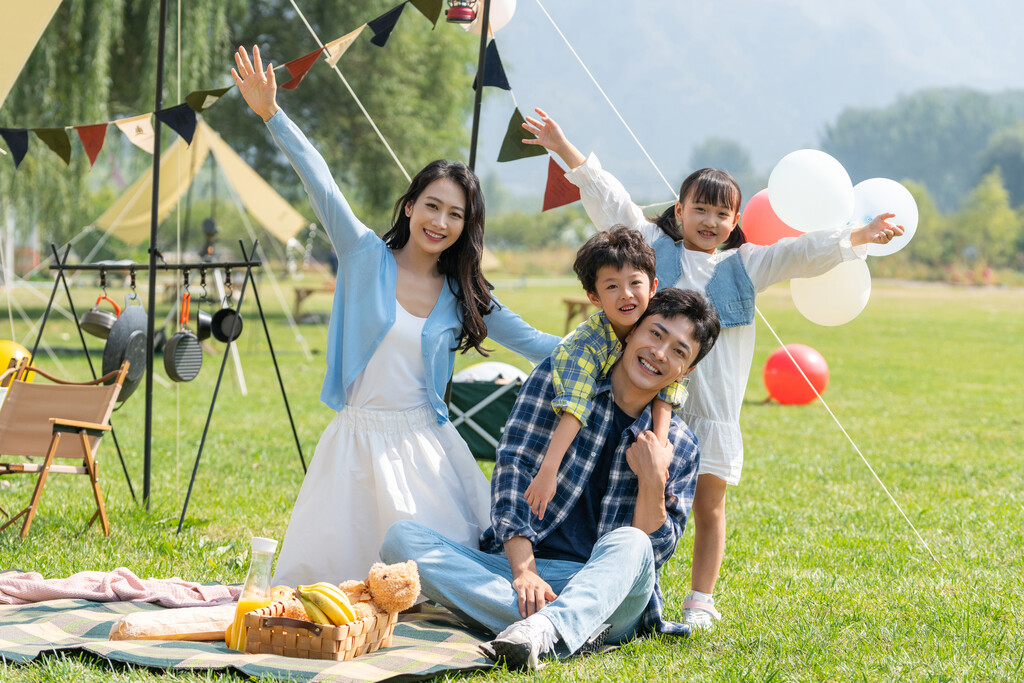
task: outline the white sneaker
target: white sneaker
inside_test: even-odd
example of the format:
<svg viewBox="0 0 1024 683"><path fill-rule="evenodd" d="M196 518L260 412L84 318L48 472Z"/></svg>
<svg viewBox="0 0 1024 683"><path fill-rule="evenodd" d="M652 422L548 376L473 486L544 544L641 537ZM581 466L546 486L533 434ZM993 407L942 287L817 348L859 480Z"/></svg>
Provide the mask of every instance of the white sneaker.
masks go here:
<svg viewBox="0 0 1024 683"><path fill-rule="evenodd" d="M500 633L494 640L481 644L480 648L486 656L496 662L504 661L510 670L516 670L528 668L534 670L541 668L540 655L554 651L557 635L551 622L544 616L537 614L512 624Z"/></svg>
<svg viewBox="0 0 1024 683"><path fill-rule="evenodd" d="M713 630L717 622L721 619L721 615L715 608L712 603L692 599L688 599L683 602L684 612L684 623L690 626L691 630L696 631L709 631Z"/></svg>

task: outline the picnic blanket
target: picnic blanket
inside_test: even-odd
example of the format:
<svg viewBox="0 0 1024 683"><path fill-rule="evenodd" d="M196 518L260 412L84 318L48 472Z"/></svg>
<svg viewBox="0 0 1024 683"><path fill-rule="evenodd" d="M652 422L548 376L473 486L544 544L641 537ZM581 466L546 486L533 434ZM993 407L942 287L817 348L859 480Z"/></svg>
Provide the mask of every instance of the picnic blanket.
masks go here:
<svg viewBox="0 0 1024 683"><path fill-rule="evenodd" d="M229 650L224 644L181 641L109 641L108 635L113 624L123 615L143 610L164 609L146 602L96 602L78 599L62 599L24 605L0 605L0 658L10 663L27 663L53 652L87 653L106 660L165 670L184 671L231 669L254 678L270 677L298 681L410 681L433 677L447 671L465 671L491 668L494 664L479 652L478 647L489 636L468 629L442 608L424 604L420 613L401 616L395 628L392 647L363 655L347 662L297 659L274 655L249 655Z"/></svg>
<svg viewBox="0 0 1024 683"><path fill-rule="evenodd" d="M61 599L82 599L101 602L124 601L140 601L151 602L166 607L194 607L230 603L237 599L241 587L218 584L205 585L176 578L164 579L142 579L126 568L120 567L110 572L94 571L83 571L66 578L45 579L40 573L11 571L0 572L0 604L22 604Z"/></svg>

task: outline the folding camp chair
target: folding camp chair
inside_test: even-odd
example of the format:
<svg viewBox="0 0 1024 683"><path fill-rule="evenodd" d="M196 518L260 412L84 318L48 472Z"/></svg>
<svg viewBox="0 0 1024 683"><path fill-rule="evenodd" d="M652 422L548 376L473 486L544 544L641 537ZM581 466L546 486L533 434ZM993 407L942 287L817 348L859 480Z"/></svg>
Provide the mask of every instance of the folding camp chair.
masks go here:
<svg viewBox="0 0 1024 683"><path fill-rule="evenodd" d="M6 395L0 405L0 455L26 457L28 461L0 462L0 476L11 474L37 474L37 482L29 505L6 522L0 529L4 530L21 517L25 518L19 537L24 538L28 533L49 473L81 474L89 476L97 510L87 525L87 530L99 516L105 535L109 536L110 528L99 483L96 454L101 436L111 429L108 422L127 372L129 364L126 360L118 370L96 380L80 383L60 380L29 364L27 359L0 375L0 385L8 384ZM81 460L81 466L54 464L56 458L67 460ZM24 379L30 371L34 373L36 382L29 382ZM42 376L55 384L43 384L37 380ZM63 434L76 435L68 439L62 440Z"/></svg>
<svg viewBox="0 0 1024 683"><path fill-rule="evenodd" d="M512 381L461 381L452 383L452 393L449 407L452 424L459 432L476 458L494 460L496 456L496 450L506 422L523 382L518 378Z"/></svg>

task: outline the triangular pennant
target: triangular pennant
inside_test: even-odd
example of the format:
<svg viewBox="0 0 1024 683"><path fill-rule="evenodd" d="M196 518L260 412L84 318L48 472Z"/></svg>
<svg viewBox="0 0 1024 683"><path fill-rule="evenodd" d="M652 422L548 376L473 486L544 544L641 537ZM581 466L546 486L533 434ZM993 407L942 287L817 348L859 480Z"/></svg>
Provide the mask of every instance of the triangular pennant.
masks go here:
<svg viewBox="0 0 1024 683"><path fill-rule="evenodd" d="M506 76L501 60L498 53L495 41L491 40L487 46L485 54L485 62L483 84L486 87L497 87L510 92L511 88ZM476 90L479 79L479 74L474 80L472 89Z"/></svg>
<svg viewBox="0 0 1024 683"><path fill-rule="evenodd" d="M37 128L32 131L59 157L63 160L66 165L70 163L71 149L70 141L67 132L65 128Z"/></svg>
<svg viewBox="0 0 1024 683"><path fill-rule="evenodd" d="M171 128L190 145L192 141L196 126L196 113L188 103L182 103L173 107L155 112L156 117Z"/></svg>
<svg viewBox="0 0 1024 683"><path fill-rule="evenodd" d="M346 51L358 37L366 26L365 24L355 30L343 36L332 41L325 45L327 53L326 61L330 66L334 67Z"/></svg>
<svg viewBox="0 0 1024 683"><path fill-rule="evenodd" d="M186 96L185 101L195 112L200 113L212 106L215 103L233 86L223 88L210 90L205 90L193 91Z"/></svg>
<svg viewBox="0 0 1024 683"><path fill-rule="evenodd" d="M543 202L542 212L579 201L581 197L579 188L565 178L565 172L553 158L549 156L548 177Z"/></svg>
<svg viewBox="0 0 1024 683"><path fill-rule="evenodd" d="M430 20L435 28L440 15L443 4L443 0L411 0L411 4L417 9L429 20Z"/></svg>
<svg viewBox="0 0 1024 683"><path fill-rule="evenodd" d="M383 48L396 25L407 3L404 2L382 15L367 23L374 33L371 43Z"/></svg>
<svg viewBox="0 0 1024 683"><path fill-rule="evenodd" d="M322 47L301 57L291 60L284 65L292 77L289 81L279 87L283 89L295 89L301 82L323 51Z"/></svg>
<svg viewBox="0 0 1024 683"><path fill-rule="evenodd" d="M133 117L117 120L113 122L124 134L134 144L141 149L151 154L154 154L154 142L155 132L150 118L151 114L147 113Z"/></svg>
<svg viewBox="0 0 1024 683"><path fill-rule="evenodd" d="M7 144L17 168L27 153L28 149L28 129L22 129L0 128L0 135Z"/></svg>
<svg viewBox="0 0 1024 683"><path fill-rule="evenodd" d="M90 166L93 166L97 157L103 146L108 125L108 123L76 126L75 129L82 143L86 153L90 161Z"/></svg>
<svg viewBox="0 0 1024 683"><path fill-rule="evenodd" d="M540 145L529 145L522 142L525 132L522 126L525 120L517 108L514 112L507 128L499 153L497 161L503 162L547 154L546 149Z"/></svg>

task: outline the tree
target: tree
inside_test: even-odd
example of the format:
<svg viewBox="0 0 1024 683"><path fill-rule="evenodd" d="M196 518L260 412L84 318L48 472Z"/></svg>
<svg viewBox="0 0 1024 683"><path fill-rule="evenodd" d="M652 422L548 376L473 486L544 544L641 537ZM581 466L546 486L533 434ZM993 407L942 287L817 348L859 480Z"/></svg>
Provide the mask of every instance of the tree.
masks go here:
<svg viewBox="0 0 1024 683"><path fill-rule="evenodd" d="M1003 186L999 171L995 170L984 176L979 184L964 201L963 208L949 218L950 237L957 254L966 261L997 267L1015 267L1017 260L1017 250L1022 230L1021 216L1010 206L1008 193Z"/></svg>
<svg viewBox="0 0 1024 683"><path fill-rule="evenodd" d="M144 113L153 109L155 88L155 29L159 4L148 0L79 0L62 4L44 32L0 112L1 126L31 128L98 123L129 114ZM29 153L16 171L9 157L0 160L0 208L4 225L13 225L22 236L38 231L43 239L63 243L79 232L90 214L89 163L76 140L72 139L72 161L69 169L33 135ZM182 76L199 84L209 82L213 71L213 56L227 51L227 15L244 4L239 0L196 0L190 3L182 22ZM116 153L119 133L110 128L100 166ZM168 39L169 63L174 65L176 41ZM168 36L175 35L177 16L171 16ZM143 163L149 158L141 153L136 155Z"/></svg>
<svg viewBox="0 0 1024 683"><path fill-rule="evenodd" d="M995 132L1003 129L1024 118L1024 93L987 94L965 89L925 90L900 99L891 106L879 109L846 109L835 124L827 128L821 144L823 150L835 156L845 167L855 182L869 177L910 178L927 186L942 209L951 211L980 178L979 156Z"/></svg>
<svg viewBox="0 0 1024 683"><path fill-rule="evenodd" d="M367 28L337 65L411 176L435 158L464 158L468 141L466 122L472 100L472 83L478 38L440 21L435 28L409 3L384 49L370 43L371 31ZM323 63L317 63L297 89L279 93L279 103L319 149L363 222L381 232L390 226L391 205L409 184L336 74ZM285 196L296 200L305 196L293 172L271 141L262 122L248 111L239 98L226 99L208 112L212 125ZM248 46L258 43L265 58L277 65L316 49L316 43L286 0L253 0L234 30L234 42ZM308 0L301 4L305 17L324 42L344 35L394 6L393 0L354 3L335 0ZM228 78L228 64L222 72Z"/></svg>
<svg viewBox="0 0 1024 683"><path fill-rule="evenodd" d="M1024 120L1014 126L998 131L992 136L987 147L982 153L980 159L980 169L983 176L999 169L1012 204L1017 207L1024 206Z"/></svg>
<svg viewBox="0 0 1024 683"><path fill-rule="evenodd" d="M725 170L732 175L740 186L744 197L749 197L766 186L767 182L765 177L755 172L751 160L749 152L742 144L728 138L710 137L694 147L690 160L690 165L694 170L707 167Z"/></svg>

